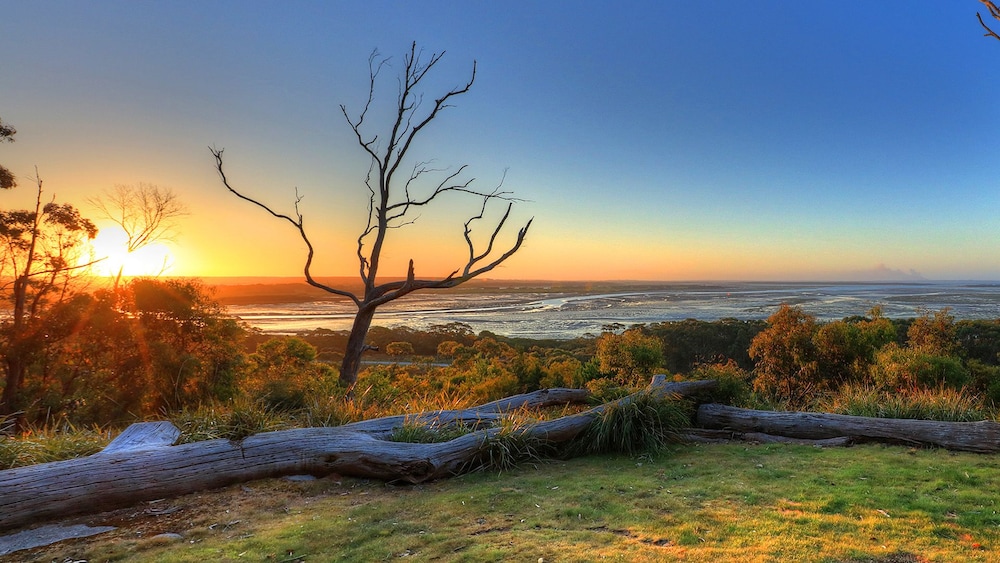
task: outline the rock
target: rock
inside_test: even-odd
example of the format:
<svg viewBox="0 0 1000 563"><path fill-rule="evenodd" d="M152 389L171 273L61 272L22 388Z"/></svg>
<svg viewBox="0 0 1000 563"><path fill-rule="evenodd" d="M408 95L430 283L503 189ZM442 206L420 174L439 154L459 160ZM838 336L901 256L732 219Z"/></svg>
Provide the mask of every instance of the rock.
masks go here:
<svg viewBox="0 0 1000 563"><path fill-rule="evenodd" d="M32 529L24 530L16 533L0 536L0 556L28 549L45 546L68 539L88 537L117 529L111 526L103 526L93 527L80 524L67 526L58 524L43 526Z"/></svg>

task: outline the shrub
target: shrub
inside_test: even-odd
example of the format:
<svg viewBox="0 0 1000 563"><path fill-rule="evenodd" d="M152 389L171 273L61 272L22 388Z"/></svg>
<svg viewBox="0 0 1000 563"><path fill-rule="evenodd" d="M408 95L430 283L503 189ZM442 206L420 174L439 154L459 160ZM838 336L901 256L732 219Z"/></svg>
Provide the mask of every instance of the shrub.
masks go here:
<svg viewBox="0 0 1000 563"><path fill-rule="evenodd" d="M718 387L711 392L711 398L714 402L736 406L745 407L749 405L752 397L751 374L739 367L735 361L730 360L724 363L705 364L697 366L690 374L690 379L701 380L714 380L718 381Z"/></svg>
<svg viewBox="0 0 1000 563"><path fill-rule="evenodd" d="M827 389L828 384L820 368L819 355L814 339L817 329L814 317L803 312L801 308L782 305L779 310L768 318L768 328L756 335L752 340L749 355L755 362L755 374L754 389L770 399L785 402L792 406L804 406L818 393Z"/></svg>
<svg viewBox="0 0 1000 563"><path fill-rule="evenodd" d="M594 404L600 404L625 397L633 391L622 386L616 381L608 378L601 378L588 381L585 386L591 393L589 401Z"/></svg>
<svg viewBox="0 0 1000 563"><path fill-rule="evenodd" d="M630 329L621 334L607 332L601 335L597 342L597 357L602 372L614 375L619 382L625 385L636 385L651 376L653 372L663 364L662 342L654 336L648 335L639 329Z"/></svg>
<svg viewBox="0 0 1000 563"><path fill-rule="evenodd" d="M969 374L958 358L938 354L932 350L923 348L901 347L895 343L891 343L879 351L871 368L871 377L875 384L884 389L946 386L957 389L969 382Z"/></svg>

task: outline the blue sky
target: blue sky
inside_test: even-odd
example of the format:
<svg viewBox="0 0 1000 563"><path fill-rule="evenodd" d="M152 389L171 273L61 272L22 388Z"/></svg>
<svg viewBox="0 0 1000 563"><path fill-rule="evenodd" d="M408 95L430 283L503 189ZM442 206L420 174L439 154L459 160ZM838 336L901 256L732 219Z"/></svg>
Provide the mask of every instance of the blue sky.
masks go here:
<svg viewBox="0 0 1000 563"><path fill-rule="evenodd" d="M351 276L357 269L353 244L366 219L365 162L338 107L358 112L366 99L368 55L375 49L399 63L413 40L429 52L447 51L426 95L431 97L466 80L474 59L479 67L474 88L436 121L416 153L443 166L467 164L483 188L503 182L525 200L516 206L517 222L535 217L526 247L494 277L548 279L767 280L864 279L916 273L929 279L1000 279L1000 192L997 188L1000 41L984 37L975 16L980 2L656 2L27 2L0 0L0 118L18 128L17 143L0 146L0 162L25 179L40 170L47 192L91 212L84 200L117 183L151 182L175 189L191 208L172 247L176 273L186 275L298 275L304 252L295 232L224 193L206 146L225 147L226 166L237 187L290 211L297 186L320 257L314 273ZM471 202L455 201L423 215L417 224L394 233L387 259L398 274L412 256L420 273L449 272L464 258L460 229ZM27 179L16 193L2 194L6 206L24 205L31 194ZM392 80L380 92L395 95Z"/></svg>

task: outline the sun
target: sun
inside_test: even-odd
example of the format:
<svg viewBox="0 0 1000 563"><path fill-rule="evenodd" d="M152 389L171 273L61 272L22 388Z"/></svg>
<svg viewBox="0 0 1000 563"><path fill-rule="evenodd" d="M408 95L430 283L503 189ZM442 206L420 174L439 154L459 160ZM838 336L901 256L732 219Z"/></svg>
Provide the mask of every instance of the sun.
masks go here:
<svg viewBox="0 0 1000 563"><path fill-rule="evenodd" d="M98 234L91 242L93 259L100 260L93 265L95 274L102 276L117 276L120 270L123 276L157 276L165 273L174 265L174 258L170 249L164 244L160 242L153 242L130 253L127 250L127 236L123 229L111 227L101 229Z"/></svg>

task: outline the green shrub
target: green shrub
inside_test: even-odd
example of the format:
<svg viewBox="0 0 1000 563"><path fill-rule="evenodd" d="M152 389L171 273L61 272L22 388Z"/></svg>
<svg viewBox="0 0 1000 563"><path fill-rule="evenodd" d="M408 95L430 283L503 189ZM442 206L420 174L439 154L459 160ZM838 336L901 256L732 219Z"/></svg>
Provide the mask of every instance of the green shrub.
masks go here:
<svg viewBox="0 0 1000 563"><path fill-rule="evenodd" d="M589 402L592 404L601 404L622 398L630 394L633 390L622 386L617 381L607 378L600 378L591 380L586 382L585 386L590 392Z"/></svg>
<svg viewBox="0 0 1000 563"><path fill-rule="evenodd" d="M969 373L958 358L939 354L929 349L904 347L891 343L880 350L876 355L875 362L871 368L871 376L874 383L884 389L945 386L957 389L969 383Z"/></svg>
<svg viewBox="0 0 1000 563"><path fill-rule="evenodd" d="M716 380L719 386L711 392L711 401L741 407L747 407L752 403L752 397L751 374L739 367L735 361L730 360L725 363L703 364L696 367L690 374L690 379L701 380Z"/></svg>

